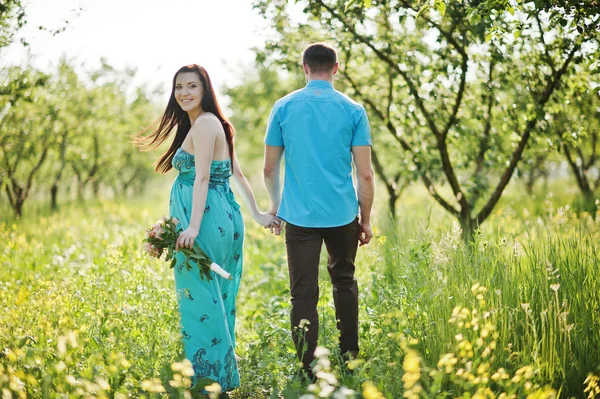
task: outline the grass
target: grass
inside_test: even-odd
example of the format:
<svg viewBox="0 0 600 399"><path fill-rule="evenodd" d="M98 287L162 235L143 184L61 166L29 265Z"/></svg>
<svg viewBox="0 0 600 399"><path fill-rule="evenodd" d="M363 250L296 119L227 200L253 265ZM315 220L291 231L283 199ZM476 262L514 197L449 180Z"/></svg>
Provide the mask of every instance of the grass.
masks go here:
<svg viewBox="0 0 600 399"><path fill-rule="evenodd" d="M566 206L572 197L568 193L558 196L522 197L518 189L508 193L470 248L463 245L453 220L428 200L427 194L416 188L401 200L396 228L379 219L376 239L359 251L357 276L360 289L360 330L361 356L346 367L336 351L337 335L331 288L322 256L319 311L321 324L318 383L308 387L295 377L297 365L288 328L289 300L288 278L283 239L271 237L266 231L247 222L244 277L238 303L237 340L242 387L231 394L232 398L339 398L564 397L593 397L600 392L596 375L600 375L600 216L583 213ZM62 397L188 397L189 370L183 362L172 274L165 263L148 258L140 249L144 230L167 210L163 194L127 202L97 202L63 207L58 213L36 212L19 221L6 218L0 224L0 265L0 388L5 397Z"/></svg>

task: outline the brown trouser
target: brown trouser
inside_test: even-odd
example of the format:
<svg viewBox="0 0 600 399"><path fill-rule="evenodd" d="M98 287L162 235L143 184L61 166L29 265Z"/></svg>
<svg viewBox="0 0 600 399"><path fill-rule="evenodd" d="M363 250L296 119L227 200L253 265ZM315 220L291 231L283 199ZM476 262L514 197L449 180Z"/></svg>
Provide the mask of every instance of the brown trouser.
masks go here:
<svg viewBox="0 0 600 399"><path fill-rule="evenodd" d="M314 352L317 346L318 336L318 316L317 305L319 297L318 275L320 252L324 241L329 255L328 268L333 286L333 295L338 329L340 333L340 349L342 354L346 352L358 353L358 289L357 282L354 278L355 267L354 263L357 251L359 230L358 218L349 224L340 227L324 228L306 228L287 223L285 233L288 261L292 307L291 314L292 333L298 356L302 362L305 370L310 371L310 364L314 359ZM307 331L298 328L302 319L308 320Z"/></svg>

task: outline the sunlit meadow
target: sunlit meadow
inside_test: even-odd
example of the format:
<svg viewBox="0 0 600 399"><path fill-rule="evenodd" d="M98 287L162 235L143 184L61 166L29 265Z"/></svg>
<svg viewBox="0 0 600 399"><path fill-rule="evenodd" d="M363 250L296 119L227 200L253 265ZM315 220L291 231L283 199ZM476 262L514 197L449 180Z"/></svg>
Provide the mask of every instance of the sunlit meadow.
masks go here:
<svg viewBox="0 0 600 399"><path fill-rule="evenodd" d="M263 229L247 223L244 280L238 301L237 350L242 376L242 387L230 394L232 398L492 398L598 397L600 393L600 213L583 213L572 207L573 194L541 194L536 198L521 197L514 187L471 246L464 246L457 226L417 188L402 197L395 229L390 229L384 211L377 212L376 237L370 245L360 249L357 263L361 306L360 357L344 365L336 348L337 335L332 297L323 254L320 304L321 330L316 383L308 386L296 377L297 366L288 328L289 290L283 238L274 238ZM0 308L0 387L4 398L62 398L189 397L190 367L182 358L173 279L166 263L150 258L141 248L144 230L166 212L165 190L157 190L160 194L134 201L120 200L66 206L54 215L40 210L19 221L7 219L0 223ZM212 397L218 397L218 387L211 385Z"/></svg>

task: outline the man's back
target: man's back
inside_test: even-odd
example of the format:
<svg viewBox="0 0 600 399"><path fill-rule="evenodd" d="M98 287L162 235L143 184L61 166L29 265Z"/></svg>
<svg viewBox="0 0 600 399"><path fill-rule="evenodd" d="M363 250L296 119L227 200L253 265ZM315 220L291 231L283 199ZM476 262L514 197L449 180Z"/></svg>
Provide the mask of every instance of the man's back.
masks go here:
<svg viewBox="0 0 600 399"><path fill-rule="evenodd" d="M283 146L285 153L285 178L282 201L279 210L278 216L290 223L305 227L333 227L347 224L357 217L358 203L352 179L352 155L351 150L353 146L371 146L371 140L367 117L363 107L335 90L327 80L311 80L305 88L292 93L278 101L274 106L270 119L265 143L270 146Z"/></svg>
<svg viewBox="0 0 600 399"><path fill-rule="evenodd" d="M290 317L292 336L307 381L312 382L316 379L311 366L318 343L319 318L317 306L319 299L319 261L322 247L324 242L328 255L327 269L333 285L340 353L348 359L355 358L359 354L358 285L354 275L356 268L354 264L359 242L363 246L371 241L370 214L374 196L373 169L371 163L371 140L367 117L363 107L333 89L332 83L339 67L336 50L324 43L313 43L305 49L302 56L304 72L308 82L307 86L279 100L273 107L265 141L264 178L271 202L270 211L286 221L285 238L290 284L291 307ZM286 164L283 196L280 189L280 166L283 155ZM356 166L356 191L353 184L352 163ZM280 231L276 226L273 231L277 236Z"/></svg>

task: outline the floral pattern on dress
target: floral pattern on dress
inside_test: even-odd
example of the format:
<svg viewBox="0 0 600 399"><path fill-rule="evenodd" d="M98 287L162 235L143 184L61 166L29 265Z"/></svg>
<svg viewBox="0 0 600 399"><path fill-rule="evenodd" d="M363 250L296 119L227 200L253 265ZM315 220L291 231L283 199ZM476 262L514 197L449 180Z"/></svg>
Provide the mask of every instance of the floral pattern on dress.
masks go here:
<svg viewBox="0 0 600 399"><path fill-rule="evenodd" d="M207 378L214 380L220 384L222 388L235 387L239 386L239 375L237 372L237 362L235 358L233 346L230 346L225 357L224 364L219 361L212 363L206 359L203 358L207 352L205 348L200 348L193 357L192 364L194 375L192 381L193 385L198 379ZM225 373L221 373L222 369Z"/></svg>
<svg viewBox="0 0 600 399"><path fill-rule="evenodd" d="M199 279L197 271L184 268L183 257L178 255L175 270L175 282L179 309L182 339L186 357L192 362L194 373L192 383L207 378L219 383L225 392L240 386L238 367L235 357L235 299L237 295L242 272L242 249L244 228L239 206L230 187L231 161L212 161L208 191L200 232L196 240L215 262L222 262L222 266L232 274L233 280L224 281L218 278L208 281ZM192 210L193 185L196 178L194 156L179 148L172 160L172 166L180 172L173 185L169 202L170 216L179 218L183 229L187 228Z"/></svg>
<svg viewBox="0 0 600 399"><path fill-rule="evenodd" d="M187 153L183 149L179 148L176 152L173 158L172 162L172 166L179 171L186 169L193 169L195 166L195 162L194 155Z"/></svg>

